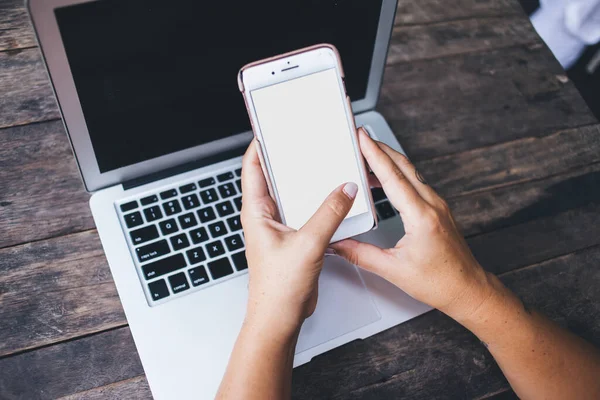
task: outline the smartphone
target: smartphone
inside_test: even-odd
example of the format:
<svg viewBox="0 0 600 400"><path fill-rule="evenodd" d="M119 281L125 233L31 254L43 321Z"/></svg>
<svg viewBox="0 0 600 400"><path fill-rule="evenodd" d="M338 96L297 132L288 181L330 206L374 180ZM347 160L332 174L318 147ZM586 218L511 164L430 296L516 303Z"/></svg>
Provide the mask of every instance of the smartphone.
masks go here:
<svg viewBox="0 0 600 400"><path fill-rule="evenodd" d="M321 44L252 63L243 67L238 74L238 84L244 98L255 137L258 143L260 159L270 192L278 207L281 222L294 229L299 229L308 221L329 194L337 187L346 182L355 182L359 188L353 207L333 237L332 242L337 241L363 233L376 227L377 221L364 160L360 152L355 124L350 102L345 90L343 69L337 49L330 44Z"/></svg>

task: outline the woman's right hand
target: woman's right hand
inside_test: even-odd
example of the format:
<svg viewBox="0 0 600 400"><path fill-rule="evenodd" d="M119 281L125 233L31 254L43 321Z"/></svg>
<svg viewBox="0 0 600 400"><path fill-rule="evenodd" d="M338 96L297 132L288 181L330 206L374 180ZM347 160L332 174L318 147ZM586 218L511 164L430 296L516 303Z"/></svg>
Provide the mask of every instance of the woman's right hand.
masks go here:
<svg viewBox="0 0 600 400"><path fill-rule="evenodd" d="M345 240L332 245L337 254L355 264L388 280L416 299L438 309L456 319L466 317L477 309L492 293L494 286L486 273L477 262L457 228L447 204L426 182L408 159L385 144L372 140L361 127L359 131L360 147L365 158L393 206L398 210L403 222L406 234L393 248L382 249L373 245L352 240Z"/></svg>

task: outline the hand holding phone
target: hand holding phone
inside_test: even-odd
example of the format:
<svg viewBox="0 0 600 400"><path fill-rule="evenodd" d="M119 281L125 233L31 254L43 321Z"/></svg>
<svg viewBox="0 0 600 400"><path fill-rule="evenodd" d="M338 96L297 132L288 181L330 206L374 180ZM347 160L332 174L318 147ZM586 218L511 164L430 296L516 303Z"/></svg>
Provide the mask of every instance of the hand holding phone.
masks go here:
<svg viewBox="0 0 600 400"><path fill-rule="evenodd" d="M359 187L354 205L332 238L333 242L366 232L377 224L365 166L358 144L355 125L349 99L345 91L342 66L336 49L330 45L318 45L247 65L240 72L238 81L245 100L255 136L259 145L262 167L268 182L271 195L276 202L282 222L293 229L298 229L304 225L334 189L347 182L353 182Z"/></svg>

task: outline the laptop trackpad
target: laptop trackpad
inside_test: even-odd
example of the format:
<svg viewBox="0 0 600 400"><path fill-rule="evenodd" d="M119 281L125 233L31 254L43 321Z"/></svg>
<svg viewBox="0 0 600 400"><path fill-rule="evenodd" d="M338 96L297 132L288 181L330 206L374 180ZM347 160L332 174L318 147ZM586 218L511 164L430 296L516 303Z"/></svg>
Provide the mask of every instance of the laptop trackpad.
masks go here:
<svg viewBox="0 0 600 400"><path fill-rule="evenodd" d="M319 280L319 296L318 303L315 313L303 323L296 349L296 354L379 320L381 317L367 289L362 280L356 267L348 263L340 257L331 256L325 258L325 264Z"/></svg>

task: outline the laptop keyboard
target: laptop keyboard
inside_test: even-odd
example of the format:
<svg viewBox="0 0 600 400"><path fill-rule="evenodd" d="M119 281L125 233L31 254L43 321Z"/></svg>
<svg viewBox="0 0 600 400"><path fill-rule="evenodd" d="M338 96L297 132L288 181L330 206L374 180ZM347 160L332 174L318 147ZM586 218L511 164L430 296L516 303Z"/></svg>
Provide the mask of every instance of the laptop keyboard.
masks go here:
<svg viewBox="0 0 600 400"><path fill-rule="evenodd" d="M199 181L189 182L152 194L145 194L133 200L129 199L116 205L128 239L128 243L150 304L154 305L219 283L245 273L247 269L244 238L240 220L242 200L241 193L241 169L237 168ZM382 189L376 188L372 190L378 217L382 221L398 214L386 198Z"/></svg>

